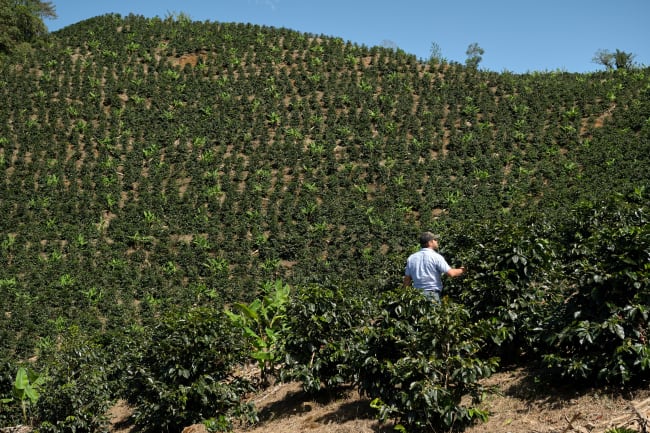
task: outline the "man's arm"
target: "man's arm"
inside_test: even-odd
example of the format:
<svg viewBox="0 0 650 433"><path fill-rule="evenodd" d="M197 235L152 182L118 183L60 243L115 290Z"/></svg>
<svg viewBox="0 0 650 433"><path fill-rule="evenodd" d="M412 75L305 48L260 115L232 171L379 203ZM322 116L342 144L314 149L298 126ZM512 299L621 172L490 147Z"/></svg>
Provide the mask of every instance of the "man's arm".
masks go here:
<svg viewBox="0 0 650 433"><path fill-rule="evenodd" d="M405 275L403 279L403 287L409 287L412 283L412 279L409 275Z"/></svg>
<svg viewBox="0 0 650 433"><path fill-rule="evenodd" d="M450 277L457 277L461 275L465 272L465 268L463 267L459 267L461 268L453 268L446 272L446 276L447 275Z"/></svg>

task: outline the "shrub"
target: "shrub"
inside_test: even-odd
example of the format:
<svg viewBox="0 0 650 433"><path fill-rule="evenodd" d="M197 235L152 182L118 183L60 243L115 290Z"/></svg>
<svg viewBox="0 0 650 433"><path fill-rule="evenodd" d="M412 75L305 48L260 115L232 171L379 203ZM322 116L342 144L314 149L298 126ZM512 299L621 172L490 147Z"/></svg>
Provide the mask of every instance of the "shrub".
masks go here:
<svg viewBox="0 0 650 433"><path fill-rule="evenodd" d="M242 394L253 390L247 381L233 375L234 368L245 360L246 355L240 335L233 328L223 310L197 307L187 312L171 313L163 318L156 327L146 332L137 353L130 357L124 379L129 385L125 392L127 401L135 407L134 422L144 431L178 431L185 426L204 421L217 419L222 428L228 428L231 417L242 417L247 420L254 420L254 409L241 401Z"/></svg>
<svg viewBox="0 0 650 433"><path fill-rule="evenodd" d="M369 297L357 296L352 288L329 289L317 286L298 287L287 308L287 330L285 338L286 366L283 375L301 381L305 390L314 393L322 388L331 388L346 383L353 383L356 369L352 359L356 350L354 346L354 337L360 327L367 325L374 309Z"/></svg>
<svg viewBox="0 0 650 433"><path fill-rule="evenodd" d="M546 365L557 372L561 378L570 378L578 382L618 383L624 384L650 377L650 349L648 343L650 331L650 224L643 208L620 200L605 203L589 204L575 212L566 227L564 234L567 240L566 251L566 274L571 283L571 291L566 293L566 300L548 322L546 329L550 330L548 341L550 346L544 360Z"/></svg>
<svg viewBox="0 0 650 433"><path fill-rule="evenodd" d="M381 420L394 419L410 431L460 429L478 420L486 420L487 413L475 406L468 406L460 400L469 396L472 405L480 402L486 390L478 381L489 376L496 370L498 363L498 358L481 359L479 355L487 337L493 329L480 322L474 322L465 308L445 298L442 303L433 303L412 290L400 290L386 295L381 302L381 312L377 319L356 336L363 341L364 350L357 351L358 385L360 391L371 398Z"/></svg>
<svg viewBox="0 0 650 433"><path fill-rule="evenodd" d="M38 362L46 371L47 380L41 387L41 393L36 406L36 422L38 430L43 433L92 432L108 431L108 421L107 412L114 400L109 386L107 366L110 364L102 347L90 336L84 334L74 325L64 329L59 333L57 342L48 345L41 344L42 351Z"/></svg>
<svg viewBox="0 0 650 433"><path fill-rule="evenodd" d="M467 309L446 299L442 304L433 303L413 289L402 289L375 296L349 289L329 289L311 286L298 289L287 308L288 330L285 347L287 354L286 373L303 382L303 387L309 391L332 388L345 384L355 385L361 393L371 398L380 420L393 419L409 430L458 428L487 417L487 413L476 407L467 407L460 402L467 396L474 405L480 401L486 389L478 383L480 379L490 376L498 366L497 358L482 359L480 355L488 336L496 330L487 323L472 320Z"/></svg>
<svg viewBox="0 0 650 433"><path fill-rule="evenodd" d="M542 325L550 313L563 301L557 279L558 258L557 253L558 246L553 239L554 227L543 223L517 224L509 223L491 223L479 227L471 234L465 232L451 240L450 251L460 251L462 255L456 259L467 267L468 272L462 278L450 281L448 285L448 292L452 297L465 305L475 319L490 320L496 328L486 353L500 356L504 362L513 363L524 362L539 350Z"/></svg>

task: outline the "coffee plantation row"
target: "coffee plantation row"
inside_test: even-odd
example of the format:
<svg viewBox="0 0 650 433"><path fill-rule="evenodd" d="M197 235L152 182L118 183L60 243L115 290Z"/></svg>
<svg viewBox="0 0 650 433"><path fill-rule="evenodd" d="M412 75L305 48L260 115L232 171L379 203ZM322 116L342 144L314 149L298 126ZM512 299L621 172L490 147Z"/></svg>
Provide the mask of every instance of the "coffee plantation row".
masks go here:
<svg viewBox="0 0 650 433"><path fill-rule="evenodd" d="M257 418L245 396L273 380L298 380L311 392L351 385L370 398L379 418L394 421L408 431L461 428L490 415L481 404L482 380L498 369L519 366L534 368L547 380L583 386L640 386L650 378L649 311L650 240L647 206L650 188L650 70L643 68L577 74L555 71L520 74L488 72L453 63L424 62L400 50L355 45L339 38L247 24L194 22L185 18L106 15L80 22L51 34L42 47L2 60L0 123L0 426L31 423L43 432L101 431L107 427L106 410L120 398L134 407L133 421L143 431L173 431L202 420L215 432ZM466 276L446 282L445 299L437 306L400 287L405 258L417 248L417 234L425 229L440 233L442 253L451 264L468 268ZM239 373L249 362L260 368L256 380Z"/></svg>

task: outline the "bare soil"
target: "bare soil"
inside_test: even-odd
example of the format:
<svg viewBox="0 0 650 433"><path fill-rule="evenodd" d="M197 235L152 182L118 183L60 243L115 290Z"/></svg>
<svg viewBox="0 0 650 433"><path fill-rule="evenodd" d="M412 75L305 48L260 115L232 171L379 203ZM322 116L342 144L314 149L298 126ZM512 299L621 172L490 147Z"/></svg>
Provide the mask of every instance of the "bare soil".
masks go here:
<svg viewBox="0 0 650 433"><path fill-rule="evenodd" d="M465 433L603 433L615 427L623 427L646 433L650 430L650 387L646 385L633 391L611 390L579 390L552 388L542 384L533 373L522 370L496 373L484 383L490 386L494 386L497 392L488 396L481 407L490 411L489 421L465 429ZM253 426L236 426L234 433L381 433L394 432L392 423L380 424L374 417L374 412L369 406L369 400L362 397L353 389L343 388L334 393L325 394L315 397L305 394L298 383L275 384L251 397L259 412L260 422ZM129 433L129 426L125 423L130 413L129 408L121 404L112 409L113 423L112 433ZM193 425L184 429L182 433L207 433L203 425Z"/></svg>

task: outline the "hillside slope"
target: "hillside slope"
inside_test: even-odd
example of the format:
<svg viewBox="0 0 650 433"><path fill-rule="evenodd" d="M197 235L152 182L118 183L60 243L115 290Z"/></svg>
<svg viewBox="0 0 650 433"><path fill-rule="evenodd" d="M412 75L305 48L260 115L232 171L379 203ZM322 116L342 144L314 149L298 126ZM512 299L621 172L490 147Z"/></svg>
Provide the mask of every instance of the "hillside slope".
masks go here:
<svg viewBox="0 0 650 433"><path fill-rule="evenodd" d="M2 62L0 78L0 384L0 398L9 394L19 363L61 373L56 391L68 397L67 356L86 398L104 404L124 391L125 364L139 358L191 382L177 365L205 355L209 367L217 355L243 352L243 341L219 319L226 305L259 297L265 285L283 281L310 301L330 290L343 295L336 307L357 296L375 307L383 295L400 286L405 258L417 248L417 233L427 229L441 234L441 251L452 266L467 265L467 276L445 284L450 309L463 330L483 324L495 335L476 337L472 355L501 356L512 365L544 362L562 379L624 383L649 374L650 241L647 206L650 189L650 69L571 74L559 71L519 75L481 71L452 63L426 64L398 50L355 45L337 38L253 25L108 15L81 22L53 33L44 48ZM333 356L324 362L338 363L340 335L308 335L309 356ZM342 334L363 328L382 342L392 329L372 328L383 310L363 322L334 323ZM418 329L435 336L440 330L425 316ZM318 322L305 311L305 323L293 323L295 333ZM369 312L351 301L348 320ZM211 343L222 336L233 345L225 351ZM49 394L53 417L62 401ZM338 311L326 304L313 306L335 316ZM169 384L151 379L143 366L143 383ZM0 411L1 422L21 414ZM426 355L425 363L447 358ZM424 352L439 354L432 343Z"/></svg>
<svg viewBox="0 0 650 433"><path fill-rule="evenodd" d="M2 255L6 264L1 271L2 289L20 293L7 304L2 328L16 331L15 322L25 321L41 329L50 317L70 318L92 328L119 327L137 317L153 317L157 310L216 297L227 300L247 296L259 282L280 277L292 283L322 283L363 278L367 288L398 285L404 256L414 247L416 234L425 227L453 235L453 226L469 227L488 221L546 217L559 219L568 204L643 188L648 183L648 138L641 129L647 112L647 71L586 74L555 73L526 75L500 74L470 70L458 64L426 65L399 51L351 45L339 39L250 25L190 22L109 15L85 21L56 32L49 48L3 66L0 142ZM34 343L28 331L20 341L6 334L2 349L30 353ZM463 251L449 251L450 263Z"/></svg>

